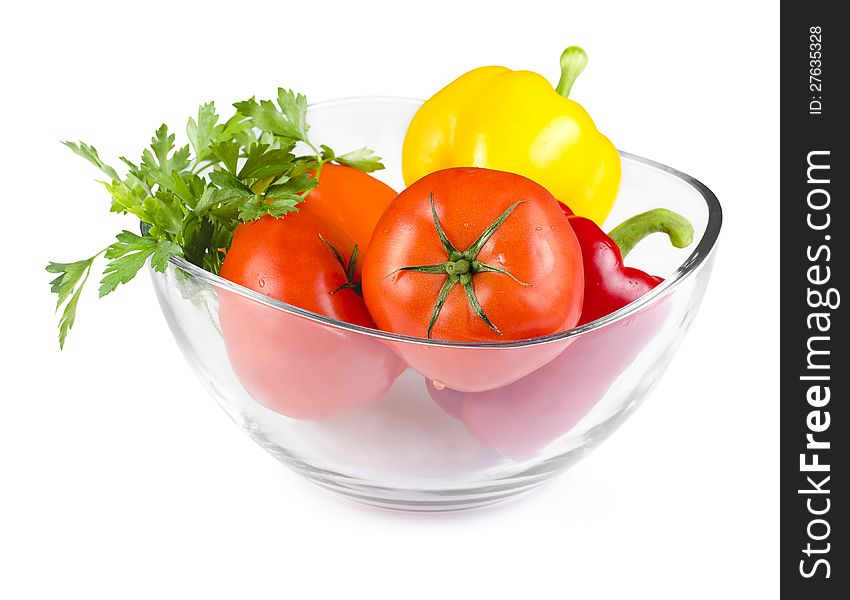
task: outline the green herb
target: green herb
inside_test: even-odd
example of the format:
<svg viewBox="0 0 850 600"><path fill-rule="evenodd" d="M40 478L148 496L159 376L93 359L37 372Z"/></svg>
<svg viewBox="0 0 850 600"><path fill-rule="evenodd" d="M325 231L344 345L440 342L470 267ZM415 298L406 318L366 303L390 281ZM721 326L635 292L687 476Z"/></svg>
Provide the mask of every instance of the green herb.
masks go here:
<svg viewBox="0 0 850 600"><path fill-rule="evenodd" d="M69 263L50 262L46 271L59 275L51 281L51 292L58 294L56 311L62 310L59 325L60 348L74 323L78 301L96 260L103 254L107 262L98 288L101 297L130 281L149 260L153 270L163 273L171 257L181 257L217 275L237 225L269 215L278 218L297 210L297 205L316 184L323 164L333 161L368 173L383 168L379 157L366 147L339 155L325 145L318 148L308 139L307 100L303 95L279 88L276 102L253 99L235 103L236 113L222 124L213 101L200 106L196 117L189 117L185 132L190 143L177 147L175 135L164 124L156 131L148 148L144 149L138 164L120 156L126 174L122 177L117 170L103 161L94 147L82 142L63 142L67 147L93 164L107 177L101 182L111 196L111 212L135 215L140 221L140 235L126 231L117 234L116 241L88 259ZM311 151L305 155L294 154L299 142Z"/></svg>

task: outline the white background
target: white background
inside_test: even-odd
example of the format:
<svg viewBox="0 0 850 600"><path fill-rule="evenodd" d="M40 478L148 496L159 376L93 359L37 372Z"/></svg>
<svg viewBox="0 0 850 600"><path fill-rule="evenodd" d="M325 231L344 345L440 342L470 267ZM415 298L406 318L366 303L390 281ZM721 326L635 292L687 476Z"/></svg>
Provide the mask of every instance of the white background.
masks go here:
<svg viewBox="0 0 850 600"><path fill-rule="evenodd" d="M2 80L2 246L5 274L0 295L0 598L621 598L773 598L778 594L778 556L778 8L771 2L447 2L185 3L175 1L131 3L12 3L3 9L0 40ZM161 121L181 125L203 100L215 99L220 107L253 94L269 98L279 84L302 91L312 100L375 94L426 97L460 73L485 63L532 69L556 80L559 51L574 42L588 49L591 63L571 93L620 148L650 157L697 176L716 192L726 212L720 252L702 311L663 380L646 404L613 437L564 476L520 501L471 513L443 516L409 516L364 508L327 495L286 470L239 431L205 395L173 343L146 276L98 302L93 284L81 304L76 327L60 355L45 263L87 257L129 222L107 212L107 196L93 180L97 174L57 141L83 138L109 157L138 153Z"/></svg>

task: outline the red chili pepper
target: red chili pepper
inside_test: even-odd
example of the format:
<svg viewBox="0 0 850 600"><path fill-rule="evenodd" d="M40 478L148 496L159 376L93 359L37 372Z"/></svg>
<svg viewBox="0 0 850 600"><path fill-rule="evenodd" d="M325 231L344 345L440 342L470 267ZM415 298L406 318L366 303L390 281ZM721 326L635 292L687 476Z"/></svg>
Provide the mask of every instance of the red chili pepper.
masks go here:
<svg viewBox="0 0 850 600"><path fill-rule="evenodd" d="M582 249L585 280L584 305L578 325L590 322L617 310L637 299L663 282L663 278L648 274L636 268L624 266L623 259L639 241L648 235L658 232L666 233L675 247L684 248L692 242L693 228L687 219L675 212L665 209L655 209L632 217L616 227L607 236L592 220L575 215L562 203L562 208L569 219Z"/></svg>
<svg viewBox="0 0 850 600"><path fill-rule="evenodd" d="M426 382L430 396L445 412L463 422L470 434L482 444L514 460L526 460L537 455L542 448L569 431L607 394L610 387L651 341L668 319L671 305L663 300L623 320L581 335L553 360L529 375L505 387L478 393L461 392ZM692 237L692 227L684 217L664 209L658 209L633 217L614 229L609 237L591 220L573 215L567 207L563 206L582 248L585 273L585 302L580 323L586 323L625 306L659 284L663 279L623 265L623 257L644 237L654 232L666 232L676 247L688 246Z"/></svg>
<svg viewBox="0 0 850 600"><path fill-rule="evenodd" d="M496 450L508 458L519 461L530 459L553 441L568 432L598 404L621 374L629 367L662 328L669 317L671 306L666 298L628 318L582 334L556 358L526 377L504 387L479 393L459 392L446 387L438 389L431 380L425 380L428 392L437 405L450 415L461 421L472 436L483 445Z"/></svg>

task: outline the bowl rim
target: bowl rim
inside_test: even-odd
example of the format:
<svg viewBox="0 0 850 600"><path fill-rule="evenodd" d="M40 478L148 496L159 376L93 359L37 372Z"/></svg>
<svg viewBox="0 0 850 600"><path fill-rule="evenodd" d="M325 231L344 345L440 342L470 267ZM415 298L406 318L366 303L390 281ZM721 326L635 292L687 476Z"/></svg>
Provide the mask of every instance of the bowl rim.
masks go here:
<svg viewBox="0 0 850 600"><path fill-rule="evenodd" d="M223 289L278 310L328 326L383 340L422 345L456 348L493 348L506 349L541 345L566 340L604 327L617 321L626 319L671 293L683 282L693 275L716 247L722 223L722 208L715 194L703 183L690 175L656 161L617 149L621 157L664 172L677 178L697 191L706 203L708 215L705 231L690 254L670 277L641 297L616 311L580 326L548 335L520 340L488 342L465 342L424 338L375 329L341 321L288 304L237 284L205 270L179 257L170 257L169 262L177 269L214 287ZM341 104L389 102L419 104L424 101L415 98L388 96L360 96L334 99L310 104L309 109L329 108Z"/></svg>

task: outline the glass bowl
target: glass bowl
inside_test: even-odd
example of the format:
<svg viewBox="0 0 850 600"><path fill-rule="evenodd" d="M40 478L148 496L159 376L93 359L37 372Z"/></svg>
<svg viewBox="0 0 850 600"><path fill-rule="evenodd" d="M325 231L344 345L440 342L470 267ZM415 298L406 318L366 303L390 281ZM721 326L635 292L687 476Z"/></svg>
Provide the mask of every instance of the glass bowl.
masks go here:
<svg viewBox="0 0 850 600"><path fill-rule="evenodd" d="M568 468L613 432L649 394L665 370L695 316L708 282L721 223L721 209L713 192L688 175L646 159L622 152L623 176L619 196L607 227L642 211L664 206L688 217L695 227L694 243L685 250L675 250L664 236L650 236L631 252L628 262L666 280L650 293L617 312L572 330L541 338L509 343L454 343L413 338L342 323L272 299L222 279L180 259L173 259L164 274L150 272L161 307L180 348L210 394L241 429L279 460L314 483L361 502L395 509L428 511L465 509L499 501L532 489ZM367 145L383 157L388 169L375 174L396 189L404 189L399 166L405 128L421 101L395 98L360 98L316 104L309 111L312 140L343 151Z"/></svg>

